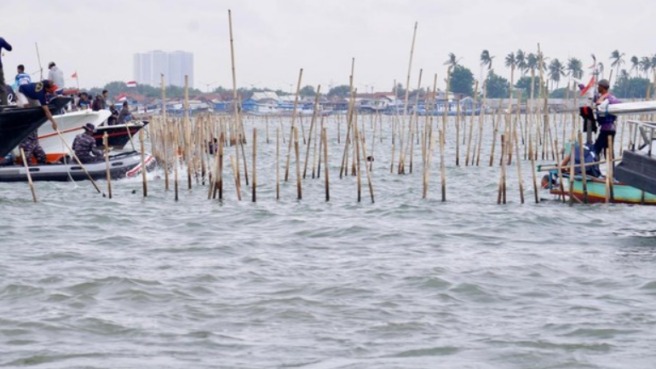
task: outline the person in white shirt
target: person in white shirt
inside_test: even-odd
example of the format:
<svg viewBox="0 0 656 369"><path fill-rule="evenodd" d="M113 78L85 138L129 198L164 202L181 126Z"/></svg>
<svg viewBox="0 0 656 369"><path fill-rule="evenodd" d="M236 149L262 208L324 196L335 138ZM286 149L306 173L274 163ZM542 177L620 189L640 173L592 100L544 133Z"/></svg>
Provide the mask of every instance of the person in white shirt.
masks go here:
<svg viewBox="0 0 656 369"><path fill-rule="evenodd" d="M48 79L53 81L55 85L59 86L62 90L65 86L64 81L64 76L63 71L62 71L58 68L54 62L50 62L49 65L49 70Z"/></svg>

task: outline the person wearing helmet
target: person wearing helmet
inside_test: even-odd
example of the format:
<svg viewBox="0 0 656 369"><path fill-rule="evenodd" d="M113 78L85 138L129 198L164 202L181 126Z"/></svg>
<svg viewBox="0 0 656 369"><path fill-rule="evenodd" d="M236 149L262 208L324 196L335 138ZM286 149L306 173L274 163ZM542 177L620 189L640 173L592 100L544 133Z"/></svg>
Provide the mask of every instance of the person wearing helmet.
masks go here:
<svg viewBox="0 0 656 369"><path fill-rule="evenodd" d="M604 113L608 105L620 103L618 99L609 92L610 85L608 80L603 79L598 82L598 95L596 98L595 102L597 106L597 121L600 127L600 130L594 145L594 150L598 159L603 151L605 157L609 137L611 137L614 143L616 132L615 123L618 117L612 114Z"/></svg>
<svg viewBox="0 0 656 369"><path fill-rule="evenodd" d="M87 123L84 127L84 132L76 136L73 143L73 150L78 158L82 163L95 163L103 160L103 151L96 147L96 141L93 135L95 128L93 124Z"/></svg>

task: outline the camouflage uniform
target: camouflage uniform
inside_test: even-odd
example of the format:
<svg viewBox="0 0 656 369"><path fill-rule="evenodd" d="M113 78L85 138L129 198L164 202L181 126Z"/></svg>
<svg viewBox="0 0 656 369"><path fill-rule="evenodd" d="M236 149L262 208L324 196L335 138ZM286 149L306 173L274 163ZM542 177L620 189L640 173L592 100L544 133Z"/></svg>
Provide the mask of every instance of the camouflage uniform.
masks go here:
<svg viewBox="0 0 656 369"><path fill-rule="evenodd" d="M35 130L27 136L21 143L19 147L24 150L26 160L30 163L33 154L39 164L46 164L46 154L40 145L38 141L38 135L37 130Z"/></svg>
<svg viewBox="0 0 656 369"><path fill-rule="evenodd" d="M92 135L85 133L81 133L83 134L77 135L73 143L73 149L75 154L82 163L91 163L98 162L103 160L103 151L96 147L96 142Z"/></svg>

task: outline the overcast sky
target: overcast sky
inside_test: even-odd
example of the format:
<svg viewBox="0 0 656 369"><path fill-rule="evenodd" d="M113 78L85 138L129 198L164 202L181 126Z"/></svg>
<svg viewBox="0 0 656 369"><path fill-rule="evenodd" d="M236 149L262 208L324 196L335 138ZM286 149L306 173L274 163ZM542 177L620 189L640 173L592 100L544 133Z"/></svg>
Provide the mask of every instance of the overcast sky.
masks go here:
<svg viewBox="0 0 656 369"><path fill-rule="evenodd" d="M484 48L496 57L494 67L497 74L510 75L502 65L504 56L518 49L536 53L538 41L547 56L564 60L572 56L582 59L585 67L591 64L590 54L595 53L609 69L609 54L616 49L626 53L627 65L632 55L647 56L656 53L656 43L653 39L653 2L648 0L626 0L621 2L606 0L463 0L459 1L421 0L193 0L182 1L160 0L64 1L40 0L0 0L0 35L13 45L14 52L5 52L3 59L6 77L13 78L16 64L23 63L29 72L38 71L35 41L39 46L42 65L54 60L66 74L68 86L76 86L70 75L77 70L82 87L103 86L106 82L132 80L132 57L134 53L159 49L167 51L182 50L195 53L195 87L203 89L232 85L228 25L228 9L232 10L238 86L279 88L288 91L296 82L300 68L304 68L303 85L321 85L324 92L332 85L347 84L352 56L356 59L355 84L358 89L390 90L395 79L405 84L414 22L419 22L410 86L416 87L419 69L424 68L423 86L431 86L434 72L443 81L447 56L452 51L479 78L479 55Z"/></svg>

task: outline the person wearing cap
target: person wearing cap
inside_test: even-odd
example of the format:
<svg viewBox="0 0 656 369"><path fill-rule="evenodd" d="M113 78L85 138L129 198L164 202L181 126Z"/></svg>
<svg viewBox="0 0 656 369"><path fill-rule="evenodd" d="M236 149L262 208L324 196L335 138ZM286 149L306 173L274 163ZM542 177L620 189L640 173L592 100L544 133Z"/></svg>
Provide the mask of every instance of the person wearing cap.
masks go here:
<svg viewBox="0 0 656 369"><path fill-rule="evenodd" d="M50 62L49 64L49 68L48 79L53 81L55 85L56 85L63 89L64 87L64 75L62 70L58 68L54 62Z"/></svg>
<svg viewBox="0 0 656 369"><path fill-rule="evenodd" d="M8 105L8 95L7 93L2 61L2 50L4 49L8 51L12 51L12 46L2 37L0 37L0 105Z"/></svg>
<svg viewBox="0 0 656 369"><path fill-rule="evenodd" d="M53 130L57 131L57 124L53 117L51 112L46 102L46 97L48 93L53 94L58 88L49 80L45 80L40 82L27 84L19 86L19 101L24 100L28 100L24 107L41 107L52 126ZM38 130L36 129L21 142L20 147L24 150L26 158L29 162L33 154L39 164L46 164L46 155L38 141Z"/></svg>
<svg viewBox="0 0 656 369"><path fill-rule="evenodd" d="M609 137L612 137L613 143L615 138L616 132L615 123L618 117L604 112L609 104L617 104L621 102L609 92L610 85L608 80L603 79L598 82L598 96L596 96L595 103L597 106L597 121L600 127L599 133L594 144L594 150L598 159L603 151L604 155L605 155L608 144Z"/></svg>
<svg viewBox="0 0 656 369"><path fill-rule="evenodd" d="M96 141L93 135L95 128L93 124L87 123L84 127L84 132L75 137L72 148L75 154L82 163L91 163L98 162L103 160L103 151L96 147Z"/></svg>

